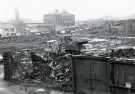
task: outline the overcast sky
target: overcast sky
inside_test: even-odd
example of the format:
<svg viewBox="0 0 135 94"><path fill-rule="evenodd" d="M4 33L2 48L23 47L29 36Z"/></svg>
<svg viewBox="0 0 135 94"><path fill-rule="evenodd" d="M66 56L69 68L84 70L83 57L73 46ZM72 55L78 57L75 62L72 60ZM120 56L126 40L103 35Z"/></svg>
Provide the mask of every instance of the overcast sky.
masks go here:
<svg viewBox="0 0 135 94"><path fill-rule="evenodd" d="M135 15L135 0L0 0L0 20L6 20L13 19L14 17L14 11L16 7L18 7L20 11L20 16L23 18L27 18L38 19L42 20L43 16L43 14L47 13L52 12L56 9L63 10L63 9L66 10L71 13L76 15L76 19L78 20L90 19L104 17L111 17L109 16L116 17L126 17L131 15Z"/></svg>

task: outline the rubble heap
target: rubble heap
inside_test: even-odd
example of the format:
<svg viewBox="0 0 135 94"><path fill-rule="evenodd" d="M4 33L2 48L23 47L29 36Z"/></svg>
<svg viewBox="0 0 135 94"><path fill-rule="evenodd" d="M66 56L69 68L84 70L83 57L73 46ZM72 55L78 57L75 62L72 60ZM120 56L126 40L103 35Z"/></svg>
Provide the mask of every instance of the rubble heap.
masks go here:
<svg viewBox="0 0 135 94"><path fill-rule="evenodd" d="M135 49L132 47L129 47L125 48L120 48L112 49L110 55L110 57L123 58L131 58L135 57Z"/></svg>
<svg viewBox="0 0 135 94"><path fill-rule="evenodd" d="M26 53L21 52L17 52L17 53L13 58L12 56L13 62L11 63L16 62L14 69L12 69L12 76L10 80L8 81L16 81L23 82L36 81L40 82L49 83L51 84L53 88L59 88L59 89L67 91L72 90L72 80L71 63L70 59L71 60L68 56L58 55L49 56L49 58L46 58L46 54L45 53L44 57L39 56L32 52L28 55L26 55ZM10 58L9 56L8 58Z"/></svg>

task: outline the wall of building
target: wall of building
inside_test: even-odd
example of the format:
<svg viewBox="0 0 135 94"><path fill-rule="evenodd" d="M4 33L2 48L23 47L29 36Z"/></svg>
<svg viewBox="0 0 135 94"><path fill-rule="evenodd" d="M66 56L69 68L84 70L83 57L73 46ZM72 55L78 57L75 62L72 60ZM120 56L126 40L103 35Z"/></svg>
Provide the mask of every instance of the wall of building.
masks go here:
<svg viewBox="0 0 135 94"><path fill-rule="evenodd" d="M120 24L118 25L124 28L120 28L124 30L120 30L123 31L128 34L129 33L135 32L135 20L133 19L130 19L126 20L121 20L116 22Z"/></svg>
<svg viewBox="0 0 135 94"><path fill-rule="evenodd" d="M75 25L75 16L74 15L67 12L54 12L56 13L48 14L44 15L44 23L48 24L61 25L69 25L67 26L71 25Z"/></svg>
<svg viewBox="0 0 135 94"><path fill-rule="evenodd" d="M0 33L1 37L7 37L16 36L16 29L14 25L9 23L3 23L5 24L0 24L0 30L1 32Z"/></svg>

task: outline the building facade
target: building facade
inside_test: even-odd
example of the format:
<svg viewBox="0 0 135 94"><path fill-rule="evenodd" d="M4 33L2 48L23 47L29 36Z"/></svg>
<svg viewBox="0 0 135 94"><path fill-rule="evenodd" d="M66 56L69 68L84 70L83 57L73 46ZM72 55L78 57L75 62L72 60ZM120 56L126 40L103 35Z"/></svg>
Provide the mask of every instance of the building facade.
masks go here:
<svg viewBox="0 0 135 94"><path fill-rule="evenodd" d="M45 14L44 17L44 23L54 25L59 25L70 26L75 25L75 15L69 13L65 11L61 12L56 11L55 13Z"/></svg>
<svg viewBox="0 0 135 94"><path fill-rule="evenodd" d="M121 31L121 32L126 34L127 35L134 35L135 33L135 19L124 19L126 20L122 20L114 21L112 25L111 26L112 30L114 28L117 30L115 31ZM116 29L116 28L117 28L118 29Z"/></svg>
<svg viewBox="0 0 135 94"><path fill-rule="evenodd" d="M16 29L14 25L10 23L1 23L0 26L0 36L3 37L12 37L16 36Z"/></svg>

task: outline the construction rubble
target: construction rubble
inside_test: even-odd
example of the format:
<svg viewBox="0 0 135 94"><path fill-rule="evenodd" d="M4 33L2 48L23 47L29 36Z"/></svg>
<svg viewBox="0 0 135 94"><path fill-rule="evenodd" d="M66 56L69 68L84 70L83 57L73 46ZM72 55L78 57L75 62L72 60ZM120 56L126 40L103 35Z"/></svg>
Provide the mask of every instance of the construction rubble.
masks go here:
<svg viewBox="0 0 135 94"><path fill-rule="evenodd" d="M72 81L71 62L70 55L67 55L69 54L62 56L64 55L56 55L54 52L55 57L52 56L52 52L50 58L46 58L48 57L48 54L44 54L44 56L42 57L33 52L16 52L16 53L13 57L10 52L6 52L8 53L12 56L13 62L16 62L13 70L12 71L11 79L7 79L14 82L21 82L25 83L26 82L30 82L37 83L37 82L41 83L43 82L48 84L48 87L50 84L52 88L55 88L66 91L71 91L72 89ZM8 57L6 58L10 58L12 57ZM6 57L5 55L4 59Z"/></svg>

